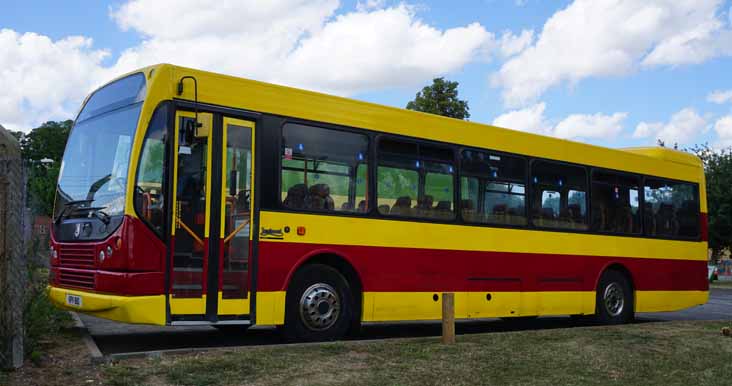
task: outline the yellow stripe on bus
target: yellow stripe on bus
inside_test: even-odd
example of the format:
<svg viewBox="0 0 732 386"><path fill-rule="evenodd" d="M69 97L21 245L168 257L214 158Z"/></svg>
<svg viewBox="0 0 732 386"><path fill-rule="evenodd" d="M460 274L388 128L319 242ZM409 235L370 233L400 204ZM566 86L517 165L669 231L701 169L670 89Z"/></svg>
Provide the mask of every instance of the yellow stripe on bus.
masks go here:
<svg viewBox="0 0 732 386"><path fill-rule="evenodd" d="M455 292L456 318L462 319L545 315L595 314L595 291L546 291L542 292ZM164 295L150 296L117 296L48 286L49 299L58 307L99 317L127 323L165 325L165 299ZM369 322L436 320L441 318L441 292L364 292L363 297L362 321ZM710 294L706 291L635 291L635 312L674 311L706 303ZM281 291L257 292L257 325L279 325L284 324L286 291ZM170 305L180 314L205 314L205 297L189 299L182 298L171 299ZM249 313L250 299L222 299L219 292L219 314L224 315L241 315ZM74 307L66 304L67 294L81 297L81 307ZM486 294L492 295L488 301Z"/></svg>
<svg viewBox="0 0 732 386"><path fill-rule="evenodd" d="M260 215L260 227L270 229L296 229L301 226L306 227L306 235L300 236L294 232L284 233L281 240L269 239L265 242L290 242L314 244L436 249L443 250L480 251L574 255L699 260L707 260L707 247L705 242L652 239L637 237L622 237L587 234L486 227L361 218L262 211Z"/></svg>
<svg viewBox="0 0 732 386"><path fill-rule="evenodd" d="M709 291L636 291L636 312L655 312L674 311L684 309L692 306L705 304L708 300L709 296Z"/></svg>

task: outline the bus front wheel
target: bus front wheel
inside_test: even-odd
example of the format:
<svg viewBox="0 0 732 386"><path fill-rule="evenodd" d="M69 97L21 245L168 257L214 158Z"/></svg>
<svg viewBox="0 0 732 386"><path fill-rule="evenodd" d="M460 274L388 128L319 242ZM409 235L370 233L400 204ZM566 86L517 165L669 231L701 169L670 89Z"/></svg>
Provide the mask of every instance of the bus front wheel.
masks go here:
<svg viewBox="0 0 732 386"><path fill-rule="evenodd" d="M634 316L633 292L629 281L625 275L618 271L614 270L608 270L601 276L596 293L596 317L599 322L605 324L620 324L630 322Z"/></svg>
<svg viewBox="0 0 732 386"><path fill-rule="evenodd" d="M336 340L342 338L348 330L352 322L354 311L354 303L353 296L347 281L337 270L329 266L320 264L311 264L303 267L295 274L288 289L286 297L285 324L282 330L285 340L299 342Z"/></svg>

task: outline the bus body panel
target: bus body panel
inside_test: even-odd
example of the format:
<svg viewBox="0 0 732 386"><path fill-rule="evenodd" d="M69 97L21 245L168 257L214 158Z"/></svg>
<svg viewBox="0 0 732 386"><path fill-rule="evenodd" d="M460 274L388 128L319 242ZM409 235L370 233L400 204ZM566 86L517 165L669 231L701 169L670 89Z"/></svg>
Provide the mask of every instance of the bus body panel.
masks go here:
<svg viewBox="0 0 732 386"><path fill-rule="evenodd" d="M441 317L441 292L456 292L456 318L575 314L595 313L595 288L601 274L609 266L620 266L629 272L635 292L635 312L671 311L705 303L709 295L706 274L707 245L704 228L707 208L703 167L696 157L666 149L610 149L342 98L270 84L163 64L139 70L147 77L147 92L132 145L127 181L135 181L145 132L157 106L165 100L194 100L193 87L185 87L182 96L176 93L178 80L185 75L197 78L199 103L265 114L263 127L258 128L258 149L271 149L256 167L261 188L257 193L264 203L255 232L263 229L306 228L304 237L291 232L280 239L260 239L256 265L256 285L243 306L256 314L256 324L277 325L283 324L287 286L296 269L315 255L333 254L351 263L362 283L362 321L432 320ZM390 219L354 215L308 214L287 212L280 206L279 170L261 170L278 165L280 128L286 117L460 145L698 183L702 234L701 241L656 239L549 230L509 228ZM148 278L159 295L138 296L115 289L130 285L131 281L93 289L72 288L52 281L48 291L54 305L128 323L168 324L163 276L165 268L146 267L138 274L157 274ZM169 304L181 313L197 313L205 303L205 299L176 299ZM128 260L147 264L146 247L163 241L135 241ZM140 223L134 204L134 183L127 184L125 216ZM67 305L66 295L82 296L84 304L81 308ZM243 303L230 308L219 300L219 313L240 312ZM95 272L104 281L104 271ZM58 275L58 266L51 273Z"/></svg>

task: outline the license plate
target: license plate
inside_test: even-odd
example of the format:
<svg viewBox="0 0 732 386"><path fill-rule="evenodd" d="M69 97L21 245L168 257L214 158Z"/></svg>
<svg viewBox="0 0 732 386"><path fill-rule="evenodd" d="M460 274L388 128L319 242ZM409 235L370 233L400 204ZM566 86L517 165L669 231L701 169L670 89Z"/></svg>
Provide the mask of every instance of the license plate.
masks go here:
<svg viewBox="0 0 732 386"><path fill-rule="evenodd" d="M66 296L66 304L70 306L77 307L82 307L82 297L80 296L68 294Z"/></svg>

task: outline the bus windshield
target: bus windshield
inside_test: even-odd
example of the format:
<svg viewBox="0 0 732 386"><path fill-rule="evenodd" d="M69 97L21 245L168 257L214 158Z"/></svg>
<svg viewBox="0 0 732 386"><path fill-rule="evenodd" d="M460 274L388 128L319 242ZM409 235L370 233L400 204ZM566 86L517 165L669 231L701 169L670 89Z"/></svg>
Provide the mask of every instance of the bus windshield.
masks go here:
<svg viewBox="0 0 732 386"><path fill-rule="evenodd" d="M63 218L88 216L99 213L105 218L122 215L124 211L125 195L127 184L127 175L132 144L142 104L145 82L144 77L139 73L112 83L102 88L93 94L80 113L68 140L60 170L56 196L55 217L57 221Z"/></svg>

